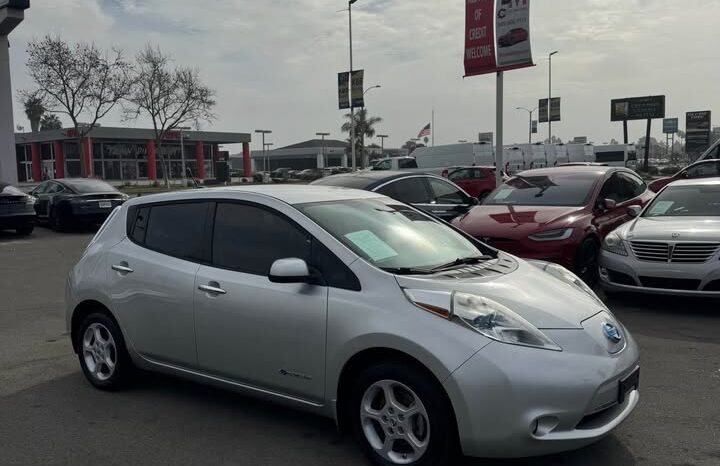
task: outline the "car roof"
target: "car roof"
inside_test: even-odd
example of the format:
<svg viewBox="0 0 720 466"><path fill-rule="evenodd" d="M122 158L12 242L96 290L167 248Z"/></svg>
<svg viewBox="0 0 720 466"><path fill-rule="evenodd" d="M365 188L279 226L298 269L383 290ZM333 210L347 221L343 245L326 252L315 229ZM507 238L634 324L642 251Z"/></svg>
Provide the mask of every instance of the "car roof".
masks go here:
<svg viewBox="0 0 720 466"><path fill-rule="evenodd" d="M561 175L584 174L594 174L598 177L605 176L608 172L617 171L631 171L620 167L600 166L557 166L555 167L550 167L527 170L521 172L516 175L529 176L549 176L549 177Z"/></svg>
<svg viewBox="0 0 720 466"><path fill-rule="evenodd" d="M253 194L275 199L288 204L293 205L317 202L328 202L345 200L378 198L383 196L372 192L339 187L304 185L286 185L258 185L223 187L203 189L193 189L153 195L132 199L128 204L132 205L153 202L168 202L180 200L186 200L208 198L222 198L226 196L229 200L240 194Z"/></svg>
<svg viewBox="0 0 720 466"><path fill-rule="evenodd" d="M334 175L316 181L311 184L314 186L336 186L349 187L366 190L371 189L380 184L399 179L412 176L413 177L421 176L425 177L440 178L435 175L419 172L387 171L377 170L379 171L367 171L352 173Z"/></svg>
<svg viewBox="0 0 720 466"><path fill-rule="evenodd" d="M674 186L672 187L681 186L720 186L720 177L712 177L710 178L706 178L688 179L678 180L671 183L667 186Z"/></svg>

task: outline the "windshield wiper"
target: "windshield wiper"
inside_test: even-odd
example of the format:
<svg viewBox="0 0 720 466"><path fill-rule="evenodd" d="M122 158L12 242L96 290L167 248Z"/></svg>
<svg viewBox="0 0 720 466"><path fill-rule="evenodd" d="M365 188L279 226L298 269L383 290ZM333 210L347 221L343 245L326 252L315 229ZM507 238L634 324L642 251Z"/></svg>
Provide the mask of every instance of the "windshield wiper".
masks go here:
<svg viewBox="0 0 720 466"><path fill-rule="evenodd" d="M493 257L484 255L482 256L474 256L463 258L459 258L452 262L435 267L430 270L434 271L438 271L462 265L467 265L476 264L480 262L493 259Z"/></svg>
<svg viewBox="0 0 720 466"><path fill-rule="evenodd" d="M394 274L399 275L427 275L435 273L432 269L419 268L405 267L381 267L381 270Z"/></svg>

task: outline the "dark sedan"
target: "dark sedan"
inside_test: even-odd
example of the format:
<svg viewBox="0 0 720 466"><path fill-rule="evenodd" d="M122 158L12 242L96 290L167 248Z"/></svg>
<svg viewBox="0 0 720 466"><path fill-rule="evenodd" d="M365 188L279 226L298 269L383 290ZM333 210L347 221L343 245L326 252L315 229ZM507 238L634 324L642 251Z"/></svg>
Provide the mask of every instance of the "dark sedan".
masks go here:
<svg viewBox="0 0 720 466"><path fill-rule="evenodd" d="M36 220L36 213L34 207L36 199L13 186L6 183L0 182L0 230L12 229L21 235L28 235L32 233Z"/></svg>
<svg viewBox="0 0 720 466"><path fill-rule="evenodd" d="M477 199L467 194L463 189L443 178L435 175L388 171L366 171L354 173L330 176L311 183L313 185L334 186L358 189L376 192L416 207L448 221L467 212L471 208L479 203Z"/></svg>
<svg viewBox="0 0 720 466"><path fill-rule="evenodd" d="M60 231L75 226L94 224L102 223L112 211L116 207L124 203L129 197L104 181L93 179L63 179L43 182L30 193L38 199L35 206L39 219L46 220L51 228Z"/></svg>

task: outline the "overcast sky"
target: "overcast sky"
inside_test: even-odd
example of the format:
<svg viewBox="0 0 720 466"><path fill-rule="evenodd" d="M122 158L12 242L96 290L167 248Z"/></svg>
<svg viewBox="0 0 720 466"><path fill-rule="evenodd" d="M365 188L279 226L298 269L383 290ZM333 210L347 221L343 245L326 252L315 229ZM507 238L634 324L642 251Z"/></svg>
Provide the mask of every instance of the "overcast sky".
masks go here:
<svg viewBox="0 0 720 466"><path fill-rule="evenodd" d="M11 36L12 79L15 90L31 86L25 68L27 42L50 32L71 41L93 41L103 48L119 46L132 56L147 43L157 44L180 64L197 66L218 95L217 119L212 130L246 132L261 128L274 130L269 139L278 147L314 137L315 132L326 131L341 139L342 114L337 107L337 72L348 69L347 13L336 11L347 7L346 0L33 0L25 21ZM536 107L538 98L547 97L548 73L547 52L560 51L553 59L553 95L562 97L563 122L553 124L553 133L564 139L582 135L597 143L622 138L622 124L609 122L611 98L667 94L667 117L680 116L683 130L685 111L712 110L715 124L720 124L720 0L532 0L531 5L533 52L537 66L505 73L505 142L524 142L527 138L527 113L515 110L516 106ZM495 131L495 77L491 75L463 79L464 0L358 0L353 11L355 69L366 69L366 85L381 84L382 88L368 93L366 101L370 113L385 119L376 129L391 136L386 145L396 147L414 136L430 121L432 108L436 114L436 144L453 143L460 139L475 140L479 131ZM118 113L100 122L105 126L120 125L145 126L148 122L123 123ZM644 122L630 122L630 140L644 136ZM30 127L19 104L15 103L16 124ZM654 122L653 136L661 138L661 121ZM540 124L540 133L546 138L548 125Z"/></svg>

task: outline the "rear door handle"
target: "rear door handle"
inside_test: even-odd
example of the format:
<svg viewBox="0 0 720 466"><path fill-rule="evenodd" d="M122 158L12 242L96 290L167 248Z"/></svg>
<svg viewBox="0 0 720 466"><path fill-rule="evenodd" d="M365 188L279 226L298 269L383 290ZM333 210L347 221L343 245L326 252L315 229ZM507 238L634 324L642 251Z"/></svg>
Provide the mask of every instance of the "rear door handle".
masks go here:
<svg viewBox="0 0 720 466"><path fill-rule="evenodd" d="M127 274L132 273L135 271L133 269L127 266L127 263L123 263L119 264L116 264L111 266L112 270L116 271L122 274Z"/></svg>
<svg viewBox="0 0 720 466"><path fill-rule="evenodd" d="M223 289L219 287L219 284L215 283L211 283L207 285L201 285L197 288L200 290L206 292L210 294L219 295L224 295L228 293Z"/></svg>

